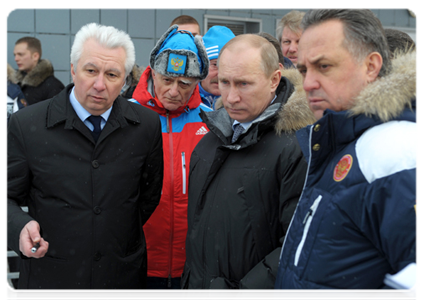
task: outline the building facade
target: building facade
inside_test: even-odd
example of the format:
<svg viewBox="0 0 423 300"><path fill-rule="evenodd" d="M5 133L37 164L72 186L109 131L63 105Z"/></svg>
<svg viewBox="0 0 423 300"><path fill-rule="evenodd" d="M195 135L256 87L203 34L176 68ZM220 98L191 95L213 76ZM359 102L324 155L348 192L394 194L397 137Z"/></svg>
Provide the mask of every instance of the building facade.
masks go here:
<svg viewBox="0 0 423 300"><path fill-rule="evenodd" d="M10 13L7 20L7 62L16 69L13 53L15 41L24 36L32 36L41 40L43 53L42 57L50 60L54 67L56 76L66 85L71 82L70 67L70 50L75 34L83 25L93 22L105 25L110 25L127 32L133 40L136 51L136 63L140 66L148 66L150 52L158 40L168 27L173 19L180 15L189 15L193 17L199 22L202 36L206 33L208 28L214 25L222 25L230 27L235 34L266 32L275 36L276 27L279 20L293 9L143 9L17 9ZM416 19L414 13L406 9L373 9L385 28L393 28L401 30L407 33L416 41ZM306 11L306 9L297 9L301 11Z"/></svg>

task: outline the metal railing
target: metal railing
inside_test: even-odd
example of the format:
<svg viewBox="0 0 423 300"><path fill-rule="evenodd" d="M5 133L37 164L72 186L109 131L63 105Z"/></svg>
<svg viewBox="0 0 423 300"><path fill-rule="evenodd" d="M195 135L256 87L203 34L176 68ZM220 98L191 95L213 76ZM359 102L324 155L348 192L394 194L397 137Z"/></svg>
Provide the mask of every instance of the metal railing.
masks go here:
<svg viewBox="0 0 423 300"><path fill-rule="evenodd" d="M10 279L18 279L19 277L19 272L10 272L9 267L9 265L7 266L8 270L7 278ZM7 252L7 257L18 257L18 255L15 251L11 250L10 250L8 251Z"/></svg>
<svg viewBox="0 0 423 300"><path fill-rule="evenodd" d="M7 263L7 279L10 285L10 286L14 288L14 286L12 282L13 279L19 279L19 272L10 272L9 265L9 260ZM8 250L7 253L7 258L19 257L19 256L16 252L12 250ZM26 207L21 207L23 211L28 212L28 207L24 206Z"/></svg>

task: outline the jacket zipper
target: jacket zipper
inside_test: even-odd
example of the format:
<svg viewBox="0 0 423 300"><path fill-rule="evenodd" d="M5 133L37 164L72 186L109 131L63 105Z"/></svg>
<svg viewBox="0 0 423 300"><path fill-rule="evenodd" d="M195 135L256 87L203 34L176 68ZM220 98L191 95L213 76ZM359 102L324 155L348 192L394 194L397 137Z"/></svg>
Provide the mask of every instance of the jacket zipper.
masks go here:
<svg viewBox="0 0 423 300"><path fill-rule="evenodd" d="M182 186L182 190L183 194L186 194L186 167L185 156L185 152L183 152L181 153L182 159L182 181L183 179Z"/></svg>
<svg viewBox="0 0 423 300"><path fill-rule="evenodd" d="M168 287L171 287L172 262L173 248L173 223L174 197L173 199L174 191L174 179L173 156L173 143L172 128L169 117L169 113L168 110L166 114L167 126L167 131L169 135L169 151L170 165L169 163L170 169L170 181L171 179L170 185L171 189L170 194L171 198L170 199L170 225L169 248L169 255L168 259L169 263L168 276Z"/></svg>
<svg viewBox="0 0 423 300"><path fill-rule="evenodd" d="M167 123L166 121L167 128L167 132L170 134L169 118L169 113L167 110L166 115L166 119Z"/></svg>
<svg viewBox="0 0 423 300"><path fill-rule="evenodd" d="M311 223L315 213L323 196L319 195L315 200L314 202L307 213L303 221L303 224L305 224L303 233L302 238L300 242L296 251L294 263L295 266L299 265L298 264L299 258L301 254L304 245L309 229Z"/></svg>
<svg viewBox="0 0 423 300"><path fill-rule="evenodd" d="M307 184L309 173L311 161L311 148L312 134L314 125L312 126L311 127L309 133L309 153L310 153L308 162L307 167L306 177L304 183L301 194L299 199L299 203L298 203L296 208L292 217L285 236L286 237L288 236L295 216L296 216L297 212L297 209L299 204L302 199L303 195L303 193ZM279 260L281 263L284 250L285 246L285 242L283 242L281 251L279 256Z"/></svg>

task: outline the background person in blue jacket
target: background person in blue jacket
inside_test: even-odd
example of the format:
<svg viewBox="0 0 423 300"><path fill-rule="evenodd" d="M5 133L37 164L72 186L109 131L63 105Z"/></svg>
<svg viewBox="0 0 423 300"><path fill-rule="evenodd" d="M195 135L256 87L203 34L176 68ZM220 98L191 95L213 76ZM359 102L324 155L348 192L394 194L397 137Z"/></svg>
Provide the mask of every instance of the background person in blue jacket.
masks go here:
<svg viewBox="0 0 423 300"><path fill-rule="evenodd" d="M416 202L416 138L417 134L415 109L416 85L416 57L414 52L399 55L391 61L388 46L381 23L370 10L311 10L303 18L304 31L299 44L298 69L303 76L303 84L310 107L319 121L297 132L298 139L309 164L305 187L291 223L281 253L275 288L292 289L341 288L350 289L372 289L383 288L386 274L395 274L416 260L415 246Z"/></svg>
<svg viewBox="0 0 423 300"><path fill-rule="evenodd" d="M7 120L9 120L11 114L27 106L27 103L25 97L20 88L19 85L16 84L15 71L8 63L7 68Z"/></svg>
<svg viewBox="0 0 423 300"><path fill-rule="evenodd" d="M206 49L208 57L210 62L208 76L198 84L202 102L214 110L216 101L221 95L218 84L218 68L217 61L221 50L226 43L230 40L235 37L232 31L228 28L224 26L212 26L203 37L204 45Z"/></svg>

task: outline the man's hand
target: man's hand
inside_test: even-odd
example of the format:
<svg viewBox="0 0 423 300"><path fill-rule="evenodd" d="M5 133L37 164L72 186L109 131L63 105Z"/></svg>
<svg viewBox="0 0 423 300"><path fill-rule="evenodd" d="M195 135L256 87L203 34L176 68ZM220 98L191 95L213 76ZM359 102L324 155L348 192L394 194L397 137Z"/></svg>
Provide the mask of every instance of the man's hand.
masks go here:
<svg viewBox="0 0 423 300"><path fill-rule="evenodd" d="M22 230L20 234L19 247L22 254L30 258L43 258L47 251L48 251L49 243L43 239L40 235L40 227L37 221L29 221ZM39 242L39 247L35 253L30 250Z"/></svg>

